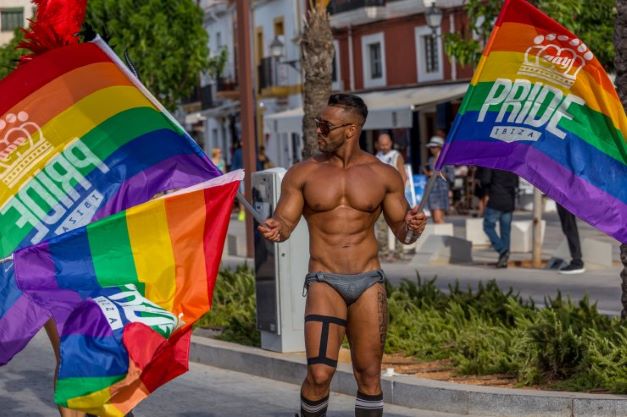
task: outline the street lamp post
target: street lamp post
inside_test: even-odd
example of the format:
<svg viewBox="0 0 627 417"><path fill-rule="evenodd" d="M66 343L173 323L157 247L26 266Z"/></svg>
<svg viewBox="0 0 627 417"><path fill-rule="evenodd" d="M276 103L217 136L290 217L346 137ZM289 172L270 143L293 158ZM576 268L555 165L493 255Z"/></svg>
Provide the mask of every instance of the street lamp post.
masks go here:
<svg viewBox="0 0 627 417"><path fill-rule="evenodd" d="M241 138L245 172L245 196L248 201L252 201L251 175L256 169L256 146L254 122L254 109L250 36L250 0L237 0L238 58L239 62L238 71L240 102ZM247 214L246 219L247 257L254 257L254 236L252 216Z"/></svg>
<svg viewBox="0 0 627 417"><path fill-rule="evenodd" d="M274 84L278 86L278 65L280 64L280 60L283 55L283 49L284 45L278 37L279 36L275 36L269 47L270 47L270 52L272 57L274 61Z"/></svg>
<svg viewBox="0 0 627 417"><path fill-rule="evenodd" d="M436 6L435 1L429 0L425 0L424 3L427 8L425 12L425 16L427 24L432 30L432 36L435 37L437 36L437 31L440 27L442 22L443 14L442 10ZM431 5L427 5L428 2Z"/></svg>
<svg viewBox="0 0 627 417"><path fill-rule="evenodd" d="M276 60L277 64L286 64L290 66L299 72L299 66L300 60L281 61L281 59L284 55L284 45L282 41L281 41L277 35L273 40L270 45L270 52L272 56Z"/></svg>

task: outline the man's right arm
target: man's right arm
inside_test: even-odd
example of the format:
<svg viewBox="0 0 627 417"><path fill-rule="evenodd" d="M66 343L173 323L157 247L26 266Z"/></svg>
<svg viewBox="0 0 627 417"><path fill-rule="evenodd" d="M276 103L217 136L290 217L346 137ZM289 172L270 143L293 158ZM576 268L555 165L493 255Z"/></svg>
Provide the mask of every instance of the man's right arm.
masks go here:
<svg viewBox="0 0 627 417"><path fill-rule="evenodd" d="M259 232L267 239L276 242L281 242L287 240L298 223L302 214L304 205L303 187L304 183L304 175L302 175L302 166L298 165L288 170L281 184L281 196L273 215L258 227Z"/></svg>

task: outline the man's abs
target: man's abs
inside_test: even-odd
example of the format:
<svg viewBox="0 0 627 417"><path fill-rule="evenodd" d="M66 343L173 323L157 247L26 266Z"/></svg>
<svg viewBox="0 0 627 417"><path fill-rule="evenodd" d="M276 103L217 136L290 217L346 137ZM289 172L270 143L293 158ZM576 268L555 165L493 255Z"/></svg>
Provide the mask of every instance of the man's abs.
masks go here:
<svg viewBox="0 0 627 417"><path fill-rule="evenodd" d="M350 274L379 269L380 265L378 259L378 246L374 234L373 225L379 211L373 213L363 212L347 207L339 207L329 212L306 215L309 228L310 242L310 253L309 272L329 272L345 274Z"/></svg>
<svg viewBox="0 0 627 417"><path fill-rule="evenodd" d="M374 270L380 267L377 255L377 244L374 234L374 223L381 212L381 206L386 194L386 178L381 169L387 167L371 156L367 156L364 163L344 169L327 164L313 165L306 178L303 188L304 206L303 213L308 223L310 238L310 272L329 272L348 274Z"/></svg>

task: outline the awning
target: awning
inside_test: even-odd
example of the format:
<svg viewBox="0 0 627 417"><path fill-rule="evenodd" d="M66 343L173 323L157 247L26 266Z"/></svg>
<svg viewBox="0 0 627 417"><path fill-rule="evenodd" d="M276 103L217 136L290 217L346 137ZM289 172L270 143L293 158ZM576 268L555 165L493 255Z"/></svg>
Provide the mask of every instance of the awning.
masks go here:
<svg viewBox="0 0 627 417"><path fill-rule="evenodd" d="M304 114L302 106L297 108L277 113L274 113L264 117L265 122L264 124L268 127L271 132L298 132L302 131L302 121Z"/></svg>
<svg viewBox="0 0 627 417"><path fill-rule="evenodd" d="M213 107L202 111L203 116L208 118L213 117L224 117L239 113L240 109L239 101L227 101L221 105L217 107Z"/></svg>
<svg viewBox="0 0 627 417"><path fill-rule="evenodd" d="M190 126L206 119L199 110L195 112L191 113L185 115L185 124Z"/></svg>
<svg viewBox="0 0 627 417"><path fill-rule="evenodd" d="M412 126L412 112L416 110L463 97L468 87L468 82L463 82L393 90L381 91L359 94L368 106L369 113L364 129L382 129L407 128ZM265 122L271 132L301 132L302 126L303 108L299 107L285 111L264 116Z"/></svg>

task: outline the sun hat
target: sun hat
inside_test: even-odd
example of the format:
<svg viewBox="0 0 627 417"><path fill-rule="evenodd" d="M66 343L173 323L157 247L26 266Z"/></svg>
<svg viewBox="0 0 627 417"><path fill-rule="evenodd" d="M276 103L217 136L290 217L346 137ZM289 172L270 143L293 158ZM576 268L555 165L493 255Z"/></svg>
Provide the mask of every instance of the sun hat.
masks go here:
<svg viewBox="0 0 627 417"><path fill-rule="evenodd" d="M432 136L430 140L426 145L426 147L442 147L444 143L444 139L438 136Z"/></svg>

